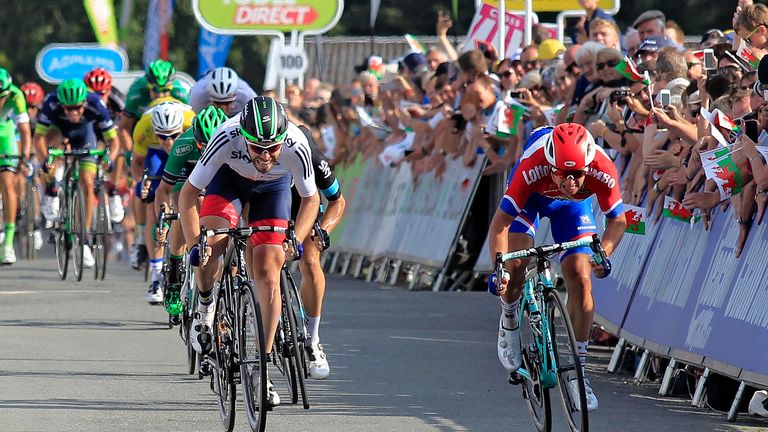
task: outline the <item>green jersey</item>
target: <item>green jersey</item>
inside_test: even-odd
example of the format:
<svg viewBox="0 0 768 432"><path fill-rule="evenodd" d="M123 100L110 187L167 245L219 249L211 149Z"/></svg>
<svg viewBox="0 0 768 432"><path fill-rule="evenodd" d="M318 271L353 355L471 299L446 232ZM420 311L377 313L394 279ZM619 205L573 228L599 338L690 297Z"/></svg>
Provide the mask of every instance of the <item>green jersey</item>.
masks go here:
<svg viewBox="0 0 768 432"><path fill-rule="evenodd" d="M136 79L129 89L126 99L126 104L124 113L129 116L138 119L150 104L151 100L145 76ZM183 103L187 104L189 91L187 87L179 80L174 80L173 87L171 91L171 97Z"/></svg>
<svg viewBox="0 0 768 432"><path fill-rule="evenodd" d="M27 107L24 93L16 85L11 85L10 89L10 93L7 97L4 103L0 108L0 123L12 125L11 122L16 123L24 123L29 122L29 117L27 111Z"/></svg>
<svg viewBox="0 0 768 432"><path fill-rule="evenodd" d="M163 181L173 186L172 192L178 192L194 168L202 153L198 146L193 133L193 128L189 128L180 136L176 140L171 148L164 170L162 178Z"/></svg>

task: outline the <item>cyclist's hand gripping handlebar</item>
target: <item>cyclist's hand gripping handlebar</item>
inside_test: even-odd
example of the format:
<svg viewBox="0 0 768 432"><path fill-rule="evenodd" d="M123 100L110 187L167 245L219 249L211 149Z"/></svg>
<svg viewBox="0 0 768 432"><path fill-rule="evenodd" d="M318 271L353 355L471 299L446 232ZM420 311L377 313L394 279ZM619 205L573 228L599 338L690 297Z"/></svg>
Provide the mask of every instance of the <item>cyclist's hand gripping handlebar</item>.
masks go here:
<svg viewBox="0 0 768 432"><path fill-rule="evenodd" d="M612 267L611 262L603 248L599 238L597 234L594 234L591 248L593 252L593 257L589 259L596 277L601 278L607 277L611 273Z"/></svg>

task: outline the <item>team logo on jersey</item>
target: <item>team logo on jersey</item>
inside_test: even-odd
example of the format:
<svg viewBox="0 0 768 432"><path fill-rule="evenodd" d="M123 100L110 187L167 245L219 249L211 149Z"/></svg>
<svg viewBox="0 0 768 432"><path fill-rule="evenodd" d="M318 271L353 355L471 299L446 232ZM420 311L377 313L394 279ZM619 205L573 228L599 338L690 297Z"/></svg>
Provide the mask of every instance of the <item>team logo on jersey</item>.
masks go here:
<svg viewBox="0 0 768 432"><path fill-rule="evenodd" d="M590 217L586 215L581 215L580 218L582 224L590 224L591 222Z"/></svg>
<svg viewBox="0 0 768 432"><path fill-rule="evenodd" d="M606 173L602 171L597 170L596 168L590 167L589 171L589 175L593 177L599 181L605 184L610 188L614 188L616 181L613 177Z"/></svg>
<svg viewBox="0 0 768 432"><path fill-rule="evenodd" d="M242 152L238 150L233 150L231 153L231 159L234 159L246 161L246 162L251 163L252 161L248 154Z"/></svg>
<svg viewBox="0 0 768 432"><path fill-rule="evenodd" d="M189 144L185 144L177 147L174 151L174 155L177 156L181 156L191 151L193 147Z"/></svg>
<svg viewBox="0 0 768 432"><path fill-rule="evenodd" d="M319 166L320 169L323 174L323 178L328 178L331 176L331 172L330 167L327 161L326 160L322 160Z"/></svg>
<svg viewBox="0 0 768 432"><path fill-rule="evenodd" d="M527 185L531 185L545 176L549 175L549 167L544 165L539 165L530 169L522 171L523 178Z"/></svg>

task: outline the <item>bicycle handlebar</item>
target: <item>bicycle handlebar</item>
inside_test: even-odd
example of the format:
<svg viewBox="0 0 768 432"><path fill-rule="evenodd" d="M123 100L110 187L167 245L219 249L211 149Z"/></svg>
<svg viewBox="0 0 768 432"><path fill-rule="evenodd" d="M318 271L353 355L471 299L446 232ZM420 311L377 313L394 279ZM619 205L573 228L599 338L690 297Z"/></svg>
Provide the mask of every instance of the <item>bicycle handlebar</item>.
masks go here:
<svg viewBox="0 0 768 432"><path fill-rule="evenodd" d="M496 267L498 272L501 272L503 263L510 260L524 258L533 257L548 258L560 252L575 248L588 246L600 259L599 264L608 263L607 255L604 250L597 234L593 234L591 238L531 248L515 251L505 254L497 253L496 258Z"/></svg>
<svg viewBox="0 0 768 432"><path fill-rule="evenodd" d="M207 238L218 235L226 235L241 239L245 239L254 233L259 232L282 232L286 234L286 239L295 242L294 221L288 221L288 228L272 226L264 226L242 227L229 228L207 229L202 225L199 238L199 248L200 262L205 261L206 255Z"/></svg>

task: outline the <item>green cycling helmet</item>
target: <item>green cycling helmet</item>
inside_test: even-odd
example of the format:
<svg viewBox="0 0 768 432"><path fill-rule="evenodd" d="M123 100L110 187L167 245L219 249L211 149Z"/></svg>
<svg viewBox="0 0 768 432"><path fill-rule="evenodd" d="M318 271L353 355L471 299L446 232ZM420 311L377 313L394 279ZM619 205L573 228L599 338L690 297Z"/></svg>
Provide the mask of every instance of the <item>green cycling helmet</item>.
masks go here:
<svg viewBox="0 0 768 432"><path fill-rule="evenodd" d="M223 110L212 105L209 106L200 111L194 119L192 126L194 137L201 149L208 143L212 136L214 131L229 118Z"/></svg>
<svg viewBox="0 0 768 432"><path fill-rule="evenodd" d="M59 84L56 91L57 98L62 105L69 106L75 106L83 103L86 99L88 92L86 85L82 79L72 78L73 79L68 79Z"/></svg>
<svg viewBox="0 0 768 432"><path fill-rule="evenodd" d="M9 91L12 84L12 78L6 68L0 68L0 94L5 93Z"/></svg>
<svg viewBox="0 0 768 432"><path fill-rule="evenodd" d="M171 84L174 80L176 71L175 68L171 62L166 60L159 59L150 63L145 73L147 84L156 85L161 87L165 87Z"/></svg>

